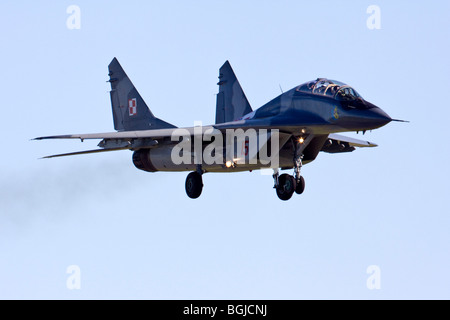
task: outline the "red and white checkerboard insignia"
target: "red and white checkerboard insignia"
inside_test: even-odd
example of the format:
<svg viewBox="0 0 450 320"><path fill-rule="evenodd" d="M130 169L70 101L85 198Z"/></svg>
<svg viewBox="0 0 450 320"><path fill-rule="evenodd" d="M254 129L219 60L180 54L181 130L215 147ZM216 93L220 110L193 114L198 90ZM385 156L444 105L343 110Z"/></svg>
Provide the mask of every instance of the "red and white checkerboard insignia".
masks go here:
<svg viewBox="0 0 450 320"><path fill-rule="evenodd" d="M129 106L129 116L133 116L137 115L137 100L135 97L134 99L130 99L128 102Z"/></svg>

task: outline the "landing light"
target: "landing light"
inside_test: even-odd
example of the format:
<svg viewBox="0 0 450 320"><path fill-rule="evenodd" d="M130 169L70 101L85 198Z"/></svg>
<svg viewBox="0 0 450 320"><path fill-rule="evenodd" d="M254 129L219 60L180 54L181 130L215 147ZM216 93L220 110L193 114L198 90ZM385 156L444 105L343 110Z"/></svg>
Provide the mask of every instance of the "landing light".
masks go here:
<svg viewBox="0 0 450 320"><path fill-rule="evenodd" d="M236 168L236 166L238 162L241 159L237 158L238 159L234 158L231 162L231 160L229 160L225 162L225 166L228 168Z"/></svg>
<svg viewBox="0 0 450 320"><path fill-rule="evenodd" d="M299 138L298 142L301 144L305 143L304 142L304 138L302 137L300 138Z"/></svg>

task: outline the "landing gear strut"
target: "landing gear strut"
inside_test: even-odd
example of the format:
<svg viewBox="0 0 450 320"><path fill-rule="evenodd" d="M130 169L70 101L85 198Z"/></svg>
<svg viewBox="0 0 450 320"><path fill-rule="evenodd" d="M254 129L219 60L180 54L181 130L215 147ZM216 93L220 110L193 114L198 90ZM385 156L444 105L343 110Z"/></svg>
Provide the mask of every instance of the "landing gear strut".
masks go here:
<svg viewBox="0 0 450 320"><path fill-rule="evenodd" d="M294 179L296 184L295 191L297 194L301 194L304 192L305 186L305 181L303 177L301 176L301 172L302 164L303 154L300 155L296 154L294 158Z"/></svg>
<svg viewBox="0 0 450 320"><path fill-rule="evenodd" d="M193 199L197 199L201 195L203 187L202 175L203 173L202 167L198 165L197 170L198 171L192 172L187 176L185 186L186 192L189 198Z"/></svg>
<svg viewBox="0 0 450 320"><path fill-rule="evenodd" d="M304 150L306 145L307 145L303 139L301 143L298 139L294 143L294 160L293 158L294 166L294 179L296 184L295 191L297 194L301 194L304 192L305 186L305 181L303 177L301 175L301 169L303 165L302 163L303 157L304 159L303 150ZM312 136L311 136L307 138L308 142L312 139Z"/></svg>

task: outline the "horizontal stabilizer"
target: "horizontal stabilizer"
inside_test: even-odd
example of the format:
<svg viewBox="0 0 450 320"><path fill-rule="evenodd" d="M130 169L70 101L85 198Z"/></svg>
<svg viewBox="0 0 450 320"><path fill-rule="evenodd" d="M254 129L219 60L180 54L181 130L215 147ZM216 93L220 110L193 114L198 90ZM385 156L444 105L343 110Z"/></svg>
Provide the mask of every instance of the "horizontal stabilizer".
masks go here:
<svg viewBox="0 0 450 320"><path fill-rule="evenodd" d="M129 131L117 132L99 133L77 134L50 136L39 137L32 139L35 140L62 139L78 139L82 140L95 139L126 139L130 140L135 139L149 139L170 138L174 133L177 134L177 132L184 132L191 135L197 134L202 134L206 132L215 129L211 126L204 126L200 129L196 127L174 128L163 129L147 130Z"/></svg>
<svg viewBox="0 0 450 320"><path fill-rule="evenodd" d="M120 148L100 149L91 150L76 152L61 154L46 156L40 159L48 159L52 158L68 156L79 155L88 154L105 152L114 151L126 150L130 150L130 148L126 147L122 147L124 148Z"/></svg>

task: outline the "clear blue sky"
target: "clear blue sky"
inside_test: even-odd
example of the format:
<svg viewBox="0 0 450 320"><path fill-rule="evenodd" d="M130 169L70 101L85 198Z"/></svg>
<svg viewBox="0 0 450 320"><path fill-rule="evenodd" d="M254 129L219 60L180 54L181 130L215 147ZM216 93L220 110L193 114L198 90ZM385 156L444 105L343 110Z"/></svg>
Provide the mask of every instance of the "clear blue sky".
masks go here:
<svg viewBox="0 0 450 320"><path fill-rule="evenodd" d="M450 119L448 96L450 90L449 1L197 1L193 2L169 1L115 1L2 1L0 5L3 116L0 170L0 298L86 299L99 298L185 299L373 299L450 298L449 171L448 123ZM320 154L316 161L302 168L308 189L288 202L281 202L274 193L271 177L254 173L204 175L205 188L200 200L188 200L184 190L185 173L145 173L133 168L130 151L50 160L37 160L43 155L94 148L96 143L73 141L28 141L42 135L113 131L106 66L116 56L156 116L179 126L192 126L197 119L206 124L214 123L218 68L229 59L254 109L280 94L279 84L285 90L320 76L339 80L354 86L363 97L384 109L391 117L411 120L410 124L393 123L364 136L380 146L340 155ZM81 290L66 289L66 268L77 264L81 270ZM68 30L66 8L73 3L81 8L81 30ZM366 7L374 4L381 8L381 30L368 30ZM368 290L366 267L377 264L381 270L381 290Z"/></svg>

